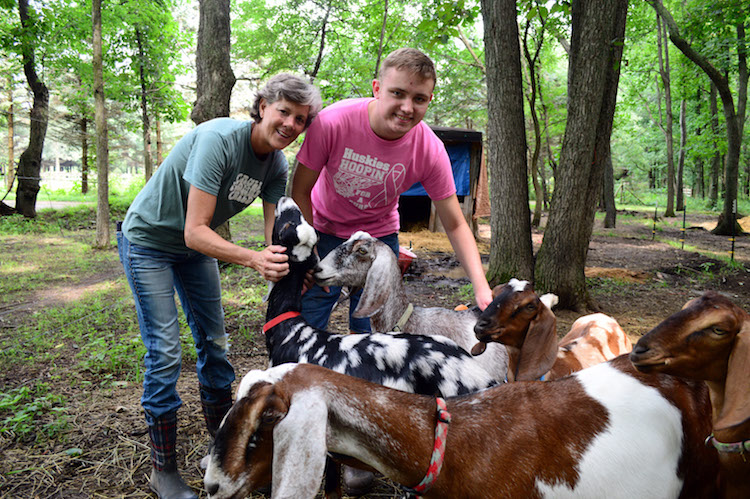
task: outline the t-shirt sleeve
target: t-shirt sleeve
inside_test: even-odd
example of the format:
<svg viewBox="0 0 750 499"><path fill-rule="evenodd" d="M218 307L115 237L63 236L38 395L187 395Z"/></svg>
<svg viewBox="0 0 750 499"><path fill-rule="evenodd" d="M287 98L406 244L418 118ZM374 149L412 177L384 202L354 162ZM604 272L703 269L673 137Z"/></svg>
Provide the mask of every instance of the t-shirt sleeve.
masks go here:
<svg viewBox="0 0 750 499"><path fill-rule="evenodd" d="M422 184L429 197L433 200L440 200L445 199L456 193L455 183L450 159L443 143L435 136L435 140L431 141L429 146L430 152L423 157L431 158L433 165L423 171L430 172L421 179Z"/></svg>
<svg viewBox="0 0 750 499"><path fill-rule="evenodd" d="M186 168L183 178L197 188L214 196L218 196L225 168L229 160L226 153L226 146L220 135L209 131L199 131L195 136L193 146L188 157Z"/></svg>
<svg viewBox="0 0 750 499"><path fill-rule="evenodd" d="M272 204L277 204L279 199L285 195L288 172L288 163L284 155L281 151L277 151L271 170L271 174L268 179L264 184L261 194L261 198L265 201Z"/></svg>
<svg viewBox="0 0 750 499"><path fill-rule="evenodd" d="M330 152L330 141L331 125L324 117L318 116L306 131L304 141L296 157L298 162L315 171L321 171L328 161Z"/></svg>

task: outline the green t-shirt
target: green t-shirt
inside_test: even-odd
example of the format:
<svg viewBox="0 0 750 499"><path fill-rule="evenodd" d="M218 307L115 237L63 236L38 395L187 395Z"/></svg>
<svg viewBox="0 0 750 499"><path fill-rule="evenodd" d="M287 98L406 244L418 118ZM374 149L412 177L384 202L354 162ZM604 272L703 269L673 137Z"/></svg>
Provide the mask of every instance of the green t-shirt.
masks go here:
<svg viewBox="0 0 750 499"><path fill-rule="evenodd" d="M183 253L189 251L184 242L184 230L188 193L191 185L217 197L216 209L210 225L214 229L245 208L259 195L264 201L274 204L284 195L288 173L288 164L282 151L274 151L262 160L256 157L251 146L251 133L253 122L224 118L218 118L203 123L185 135L174 147L166 159L134 200L125 217L122 228L124 234L132 243L172 253Z"/></svg>

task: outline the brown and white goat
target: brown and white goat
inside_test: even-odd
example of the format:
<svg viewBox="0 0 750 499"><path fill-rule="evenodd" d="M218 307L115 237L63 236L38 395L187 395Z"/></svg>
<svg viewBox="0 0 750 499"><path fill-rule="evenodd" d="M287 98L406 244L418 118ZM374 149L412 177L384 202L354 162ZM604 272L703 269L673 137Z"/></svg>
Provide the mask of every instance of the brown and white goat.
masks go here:
<svg viewBox="0 0 750 499"><path fill-rule="evenodd" d="M447 337L468 352L477 342L474 332L474 326L480 313L479 308L457 310L435 307L414 306L408 299L396 257L387 245L363 231L358 231L318 262L315 273L316 282L322 286L346 286L363 288L359 304L353 313L354 317L370 317L373 331L384 333L389 332L402 332L412 334ZM497 381L502 382L506 379L508 356L503 344L488 345L487 353L475 360Z"/></svg>
<svg viewBox="0 0 750 499"><path fill-rule="evenodd" d="M706 442L718 448L721 471L721 480L724 497L739 498L750 498L750 380L750 315L727 298L715 292L708 292L703 295L686 303L682 310L667 318L639 340L629 357L639 370L647 373L660 372L696 380L704 380L708 387L713 408L713 434Z"/></svg>
<svg viewBox="0 0 750 499"><path fill-rule="evenodd" d="M716 451L703 445L703 434L710 430L710 404L705 384L664 375L649 375L638 372L625 355L556 381L507 383L479 393L446 399L451 418L447 433L442 471L424 497L469 499L567 497L645 498L710 497L715 493ZM426 474L435 442L436 404L433 397L405 393L309 364L290 364L248 373L241 382L235 403L219 429L203 481L210 498L239 498L272 481L272 498L312 498L318 493L327 452L352 458L362 466L374 468L397 483L413 488Z"/></svg>
<svg viewBox="0 0 750 499"><path fill-rule="evenodd" d="M475 355L481 354L486 343L490 341L504 344L509 354L508 381L525 381L538 379L551 380L566 376L574 372L614 358L632 349L632 344L615 319L604 314L590 314L575 321L570 330L561 340L557 340L556 318L544 299L539 299L529 282L512 279L506 284L493 288L493 302L480 316L475 327L476 336L480 342L471 352Z"/></svg>

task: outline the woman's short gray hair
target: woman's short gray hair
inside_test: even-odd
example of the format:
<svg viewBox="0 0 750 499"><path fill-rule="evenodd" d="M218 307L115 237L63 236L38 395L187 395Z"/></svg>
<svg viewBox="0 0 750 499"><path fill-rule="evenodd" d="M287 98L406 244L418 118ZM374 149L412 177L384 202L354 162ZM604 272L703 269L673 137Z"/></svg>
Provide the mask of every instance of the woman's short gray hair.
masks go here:
<svg viewBox="0 0 750 499"><path fill-rule="evenodd" d="M250 114L255 122L261 122L260 109L260 105L261 99L265 99L268 105L282 99L304 106L309 106L309 111L305 127L305 129L309 126L322 108L322 100L318 89L313 85L302 78L288 73L282 73L272 77L257 94L251 109Z"/></svg>

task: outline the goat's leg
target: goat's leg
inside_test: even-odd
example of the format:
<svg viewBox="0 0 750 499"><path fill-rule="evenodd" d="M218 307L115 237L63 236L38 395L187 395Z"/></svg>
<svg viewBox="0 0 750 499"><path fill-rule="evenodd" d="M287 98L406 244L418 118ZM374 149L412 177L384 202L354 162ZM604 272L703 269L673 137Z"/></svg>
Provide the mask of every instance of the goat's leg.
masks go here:
<svg viewBox="0 0 750 499"><path fill-rule="evenodd" d="M326 499L339 499L342 497L341 482L341 466L338 462L337 464L329 455L326 459L324 486L324 491Z"/></svg>

